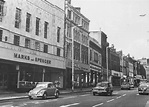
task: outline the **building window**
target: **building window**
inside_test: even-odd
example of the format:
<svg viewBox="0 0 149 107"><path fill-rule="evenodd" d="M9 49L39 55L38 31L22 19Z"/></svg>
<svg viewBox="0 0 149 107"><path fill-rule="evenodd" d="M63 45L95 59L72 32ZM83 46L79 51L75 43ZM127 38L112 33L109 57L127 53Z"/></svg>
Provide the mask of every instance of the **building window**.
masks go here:
<svg viewBox="0 0 149 107"><path fill-rule="evenodd" d="M30 26L31 18L31 14L27 13L26 16L26 31L29 32L30 32Z"/></svg>
<svg viewBox="0 0 149 107"><path fill-rule="evenodd" d="M20 28L21 18L21 9L17 8L16 9L15 22L15 26L16 28Z"/></svg>
<svg viewBox="0 0 149 107"><path fill-rule="evenodd" d="M45 45L44 43L44 51L43 49L44 53L48 53L48 45Z"/></svg>
<svg viewBox="0 0 149 107"><path fill-rule="evenodd" d="M38 37L39 35L39 27L40 19L38 18L36 18L36 32L35 33Z"/></svg>
<svg viewBox="0 0 149 107"><path fill-rule="evenodd" d="M98 53L94 52L94 62L98 63Z"/></svg>
<svg viewBox="0 0 149 107"><path fill-rule="evenodd" d="M25 41L25 46L26 48L30 48L30 39L26 38Z"/></svg>
<svg viewBox="0 0 149 107"><path fill-rule="evenodd" d="M47 34L48 26L48 22L45 22L44 25L44 38L47 38Z"/></svg>
<svg viewBox="0 0 149 107"><path fill-rule="evenodd" d="M57 56L60 56L60 48L57 48Z"/></svg>
<svg viewBox="0 0 149 107"><path fill-rule="evenodd" d="M3 30L0 30L0 41L2 41Z"/></svg>
<svg viewBox="0 0 149 107"><path fill-rule="evenodd" d="M67 15L68 19L71 19L71 11L69 9Z"/></svg>
<svg viewBox="0 0 149 107"><path fill-rule="evenodd" d="M0 1L0 16L3 16L4 10L3 12L4 8L4 1Z"/></svg>
<svg viewBox="0 0 149 107"><path fill-rule="evenodd" d="M15 45L19 46L20 42L20 36L14 35L14 45Z"/></svg>
<svg viewBox="0 0 149 107"><path fill-rule="evenodd" d="M58 27L57 28L57 42L60 42L60 29L62 28Z"/></svg>
<svg viewBox="0 0 149 107"><path fill-rule="evenodd" d="M35 50L40 51L40 43L39 42L35 42Z"/></svg>

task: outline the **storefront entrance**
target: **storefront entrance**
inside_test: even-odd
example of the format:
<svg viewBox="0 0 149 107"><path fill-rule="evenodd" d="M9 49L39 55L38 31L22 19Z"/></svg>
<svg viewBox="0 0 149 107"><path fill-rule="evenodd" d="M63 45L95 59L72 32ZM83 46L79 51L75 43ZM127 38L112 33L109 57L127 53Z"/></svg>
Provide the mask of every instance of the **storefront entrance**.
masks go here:
<svg viewBox="0 0 149 107"><path fill-rule="evenodd" d="M15 66L14 66L10 64L6 64L0 63L0 90L9 89L13 90L14 89L16 88L17 78L17 72L15 70Z"/></svg>

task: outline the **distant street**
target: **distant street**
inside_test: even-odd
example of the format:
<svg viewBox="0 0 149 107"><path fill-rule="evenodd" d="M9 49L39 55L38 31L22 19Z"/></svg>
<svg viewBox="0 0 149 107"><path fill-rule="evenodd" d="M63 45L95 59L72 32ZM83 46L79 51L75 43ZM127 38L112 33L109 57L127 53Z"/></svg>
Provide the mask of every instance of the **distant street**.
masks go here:
<svg viewBox="0 0 149 107"><path fill-rule="evenodd" d="M46 100L36 99L37 100L21 99L11 100L3 102L0 102L0 106L3 107L145 107L146 104L149 99L149 95L140 95L137 93L137 89L135 88L136 89L126 90L114 91L113 95L111 96L99 95L101 96L93 96L92 93L89 92L85 93L69 94L65 95L61 95L60 98L56 99L51 97Z"/></svg>

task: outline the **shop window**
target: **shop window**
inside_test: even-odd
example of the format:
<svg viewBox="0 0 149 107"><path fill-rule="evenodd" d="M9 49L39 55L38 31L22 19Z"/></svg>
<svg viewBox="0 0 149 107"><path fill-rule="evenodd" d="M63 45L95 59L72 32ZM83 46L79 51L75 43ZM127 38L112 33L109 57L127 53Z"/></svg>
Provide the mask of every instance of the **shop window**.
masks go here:
<svg viewBox="0 0 149 107"><path fill-rule="evenodd" d="M39 35L39 27L40 19L36 17L36 31L35 33L38 37Z"/></svg>
<svg viewBox="0 0 149 107"><path fill-rule="evenodd" d="M30 32L30 28L31 18L31 14L27 13L26 16L26 31L29 32Z"/></svg>
<svg viewBox="0 0 149 107"><path fill-rule="evenodd" d="M0 41L2 41L3 30L0 30Z"/></svg>
<svg viewBox="0 0 149 107"><path fill-rule="evenodd" d="M57 48L57 56L60 56L60 48Z"/></svg>
<svg viewBox="0 0 149 107"><path fill-rule="evenodd" d="M20 28L21 18L21 9L17 8L16 8L15 21L15 26L16 28Z"/></svg>
<svg viewBox="0 0 149 107"><path fill-rule="evenodd" d="M30 48L30 39L26 38L25 41L25 46L26 48Z"/></svg>
<svg viewBox="0 0 149 107"><path fill-rule="evenodd" d="M14 35L14 45L15 45L19 46L20 42L20 36Z"/></svg>
<svg viewBox="0 0 149 107"><path fill-rule="evenodd" d="M60 29L62 28L58 27L57 28L57 42L60 42Z"/></svg>
<svg viewBox="0 0 149 107"><path fill-rule="evenodd" d="M48 45L45 45L44 43L44 53L48 53Z"/></svg>
<svg viewBox="0 0 149 107"><path fill-rule="evenodd" d="M47 38L48 24L48 22L45 22L44 25L44 38Z"/></svg>
<svg viewBox="0 0 149 107"><path fill-rule="evenodd" d="M40 50L40 43L39 42L35 42L35 50L41 51Z"/></svg>

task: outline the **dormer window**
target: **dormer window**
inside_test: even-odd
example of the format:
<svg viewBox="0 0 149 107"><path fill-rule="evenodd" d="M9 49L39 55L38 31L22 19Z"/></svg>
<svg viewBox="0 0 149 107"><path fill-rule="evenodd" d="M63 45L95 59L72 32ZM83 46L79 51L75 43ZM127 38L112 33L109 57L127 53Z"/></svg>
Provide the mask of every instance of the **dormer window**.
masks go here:
<svg viewBox="0 0 149 107"><path fill-rule="evenodd" d="M4 5L5 1L1 0L0 1L0 16L3 16L4 10Z"/></svg>

